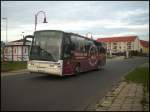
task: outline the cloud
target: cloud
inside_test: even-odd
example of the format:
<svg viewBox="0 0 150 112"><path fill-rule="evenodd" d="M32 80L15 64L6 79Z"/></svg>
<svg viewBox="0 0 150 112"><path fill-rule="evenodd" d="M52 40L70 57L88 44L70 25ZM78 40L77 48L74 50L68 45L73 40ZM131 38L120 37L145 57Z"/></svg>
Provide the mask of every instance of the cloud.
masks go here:
<svg viewBox="0 0 150 112"><path fill-rule="evenodd" d="M119 33L121 28L122 29L129 30L125 32L134 32L133 35L136 32L141 33L139 32L144 33L149 31L149 26L147 24L141 25L132 25L127 22L124 22L112 20L106 19L108 20L99 20L91 21L93 20L88 20L72 21L73 20L67 21L68 20L60 21L51 21L47 23L49 24L38 23L37 26L37 30L42 30L49 29L54 30L52 29L59 30L70 32L84 32L84 34L88 32L93 32L95 35L96 31L95 33L94 29L99 29L99 32L101 32L101 29L105 29L106 34L110 34L112 35L109 31L112 29L116 29L114 36L115 35L119 35L116 33ZM13 35L17 36L21 34L22 31L24 31L26 35L33 34L34 30L34 24L27 24L23 25L20 25L17 27L9 31L9 35ZM3 36L5 33L3 30L2 32ZM121 33L122 35L126 33ZM118 28L118 32L117 30Z"/></svg>
<svg viewBox="0 0 150 112"><path fill-rule="evenodd" d="M129 32L136 33L140 35L144 35L144 33L149 34L149 25L148 27L149 21L148 22L149 17L149 13L148 8L149 6L147 1L138 2L136 1L127 2L115 1L110 2L100 1L85 1L87 2L79 1L69 1L71 2L62 1L58 2L54 1L35 1L37 2L29 1L31 2L26 1L22 2L16 1L14 2L6 1L2 3L2 17L8 17L8 35L10 40L14 40L20 38L21 38L21 32L25 32L26 36L28 34L33 34L34 30L34 15L40 10L41 10L45 11L47 16L48 24L42 24L43 19L42 14L38 16L38 19L37 30L51 29L60 30L82 34L84 35L88 32L92 32L93 35L101 35L99 36L112 35L125 34ZM2 39L5 39L5 23L3 22L1 26Z"/></svg>
<svg viewBox="0 0 150 112"><path fill-rule="evenodd" d="M148 15L149 14L149 10L140 9L136 9L134 10L120 11L116 12L116 16L117 16L123 19L124 18L133 17L141 15Z"/></svg>
<svg viewBox="0 0 150 112"><path fill-rule="evenodd" d="M132 24L134 25L130 24L132 25L128 24L125 25L121 24L118 24L114 25L109 25L104 28L114 28L121 29L119 28L127 29L131 31L142 32L146 32L147 31L148 33L149 29L149 25L147 24L140 25L136 25Z"/></svg>

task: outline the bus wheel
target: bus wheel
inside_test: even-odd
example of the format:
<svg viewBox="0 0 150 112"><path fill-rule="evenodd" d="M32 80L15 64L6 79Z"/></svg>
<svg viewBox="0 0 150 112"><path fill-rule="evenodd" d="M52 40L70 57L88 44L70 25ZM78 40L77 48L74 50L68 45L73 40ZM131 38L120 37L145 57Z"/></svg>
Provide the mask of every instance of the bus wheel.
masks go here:
<svg viewBox="0 0 150 112"><path fill-rule="evenodd" d="M78 64L75 68L75 75L79 74L80 72L80 66Z"/></svg>
<svg viewBox="0 0 150 112"><path fill-rule="evenodd" d="M102 69L102 66L100 62L97 64L97 69L100 70Z"/></svg>
<svg viewBox="0 0 150 112"><path fill-rule="evenodd" d="M35 73L30 71L30 72L28 73L33 74Z"/></svg>

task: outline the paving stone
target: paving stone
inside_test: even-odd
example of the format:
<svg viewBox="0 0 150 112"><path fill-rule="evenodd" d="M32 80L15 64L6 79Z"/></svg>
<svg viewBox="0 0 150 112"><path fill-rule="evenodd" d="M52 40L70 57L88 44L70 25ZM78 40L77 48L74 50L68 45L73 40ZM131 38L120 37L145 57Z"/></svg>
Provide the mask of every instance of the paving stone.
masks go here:
<svg viewBox="0 0 150 112"><path fill-rule="evenodd" d="M130 103L123 103L122 108L130 107L131 109L132 105L131 103Z"/></svg>
<svg viewBox="0 0 150 112"><path fill-rule="evenodd" d="M121 92L120 94L124 94L127 95L128 93L129 92L127 88L124 88Z"/></svg>
<svg viewBox="0 0 150 112"><path fill-rule="evenodd" d="M113 102L113 104L120 104L121 105L124 101L124 99L115 99Z"/></svg>
<svg viewBox="0 0 150 112"><path fill-rule="evenodd" d="M111 105L111 102L103 102L101 105L101 106L108 107Z"/></svg>
<svg viewBox="0 0 150 112"><path fill-rule="evenodd" d="M119 111L120 110L120 106L113 106L109 108L108 111Z"/></svg>
<svg viewBox="0 0 150 112"><path fill-rule="evenodd" d="M124 104L128 104L132 105L133 103L133 101L131 100L128 100L124 101Z"/></svg>
<svg viewBox="0 0 150 112"><path fill-rule="evenodd" d="M114 98L115 97L106 97L106 100L112 101Z"/></svg>
<svg viewBox="0 0 150 112"><path fill-rule="evenodd" d="M96 111L104 111L108 109L101 108L97 108Z"/></svg>
<svg viewBox="0 0 150 112"><path fill-rule="evenodd" d="M142 106L142 104L136 102L136 103L131 104L134 106Z"/></svg>
<svg viewBox="0 0 150 112"><path fill-rule="evenodd" d="M107 107L111 105L113 100L113 97L107 97L106 96L105 101L103 101L101 105Z"/></svg>
<svg viewBox="0 0 150 112"><path fill-rule="evenodd" d="M114 103L110 106L113 107L119 107L123 104L119 103Z"/></svg>
<svg viewBox="0 0 150 112"><path fill-rule="evenodd" d="M126 96L133 97L137 96L136 95L135 93L130 93Z"/></svg>
<svg viewBox="0 0 150 112"><path fill-rule="evenodd" d="M130 86L129 90L128 88L129 92L135 92L137 88L135 84L133 83L131 83Z"/></svg>
<svg viewBox="0 0 150 112"><path fill-rule="evenodd" d="M124 102L125 98L126 97L120 97L122 98L118 97L113 101L116 102Z"/></svg>
<svg viewBox="0 0 150 112"><path fill-rule="evenodd" d="M136 94L136 90L129 90L128 94Z"/></svg>
<svg viewBox="0 0 150 112"><path fill-rule="evenodd" d="M132 105L132 110L135 111L142 111L143 110L143 106L139 104L140 105Z"/></svg>
<svg viewBox="0 0 150 112"><path fill-rule="evenodd" d="M133 102L134 100L134 98L126 98L125 101L129 102Z"/></svg>
<svg viewBox="0 0 150 112"><path fill-rule="evenodd" d="M148 110L149 110L149 105L148 105L143 108L143 104L142 106L141 101L143 97L143 87L142 85L138 85L134 83L130 83L122 82L124 83L119 83L119 85L115 88L112 89L112 91L108 92L104 100L101 105L102 106L104 107L102 108L98 108L97 111L132 111L130 110L135 111L142 111L143 109ZM145 96L148 98L149 98L149 97ZM147 95L149 96L149 94Z"/></svg>
<svg viewBox="0 0 150 112"><path fill-rule="evenodd" d="M149 105L148 107L144 107L144 111L149 111Z"/></svg>
<svg viewBox="0 0 150 112"><path fill-rule="evenodd" d="M122 102L116 102L118 103L114 102L112 105L113 106L120 106L124 103Z"/></svg>
<svg viewBox="0 0 150 112"><path fill-rule="evenodd" d="M149 108L147 108L143 111L149 111Z"/></svg>
<svg viewBox="0 0 150 112"><path fill-rule="evenodd" d="M149 93L147 92L145 96L146 96L146 101L149 102Z"/></svg>
<svg viewBox="0 0 150 112"><path fill-rule="evenodd" d="M121 99L122 100L123 99L124 101L125 97L126 96L120 95L119 95L115 98L117 99ZM121 98L121 96L122 96L122 97Z"/></svg>
<svg viewBox="0 0 150 112"><path fill-rule="evenodd" d="M108 110L102 109L96 109L96 111L106 111Z"/></svg>
<svg viewBox="0 0 150 112"><path fill-rule="evenodd" d="M113 96L117 96L119 94L120 90L116 89L116 90L112 92Z"/></svg>
<svg viewBox="0 0 150 112"><path fill-rule="evenodd" d="M137 86L137 92L143 92L143 87L144 86L141 85Z"/></svg>
<svg viewBox="0 0 150 112"><path fill-rule="evenodd" d="M143 111L143 109L142 105L140 106L134 106L132 107L132 111Z"/></svg>
<svg viewBox="0 0 150 112"><path fill-rule="evenodd" d="M131 111L131 106L123 106L123 108L122 106L120 110L123 111Z"/></svg>
<svg viewBox="0 0 150 112"><path fill-rule="evenodd" d="M138 97L143 96L143 93L141 93L137 92L135 96Z"/></svg>
<svg viewBox="0 0 150 112"><path fill-rule="evenodd" d="M143 99L137 98L136 99L135 98L133 102L136 103L141 103L141 100Z"/></svg>
<svg viewBox="0 0 150 112"><path fill-rule="evenodd" d="M108 92L106 96L106 97L113 96L115 95L111 92Z"/></svg>
<svg viewBox="0 0 150 112"><path fill-rule="evenodd" d="M125 85L121 85L114 91L119 92L120 92L120 91L124 86Z"/></svg>
<svg viewBox="0 0 150 112"><path fill-rule="evenodd" d="M102 107L102 106L96 109L97 110L108 110L109 107Z"/></svg>

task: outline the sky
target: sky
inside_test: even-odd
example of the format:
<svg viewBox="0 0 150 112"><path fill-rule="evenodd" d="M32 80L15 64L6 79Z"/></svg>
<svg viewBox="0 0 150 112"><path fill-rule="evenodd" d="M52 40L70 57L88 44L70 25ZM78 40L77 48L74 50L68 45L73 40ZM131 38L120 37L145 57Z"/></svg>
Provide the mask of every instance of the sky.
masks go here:
<svg viewBox="0 0 150 112"><path fill-rule="evenodd" d="M54 30L59 30L76 33L84 36L88 33L91 33L94 39L101 38L116 36L137 35L140 39L145 40L149 40L149 1L1 1L1 39L2 41L6 41L6 20L3 20L2 18L7 17L8 22L7 23L8 27L7 34L8 41L19 40L17 39L22 39L23 35L32 35L34 31L35 21L35 15L39 11L45 11L48 23L44 24L43 21L44 16L43 13L39 13L38 17L37 28L36 30L43 30L47 29Z"/></svg>

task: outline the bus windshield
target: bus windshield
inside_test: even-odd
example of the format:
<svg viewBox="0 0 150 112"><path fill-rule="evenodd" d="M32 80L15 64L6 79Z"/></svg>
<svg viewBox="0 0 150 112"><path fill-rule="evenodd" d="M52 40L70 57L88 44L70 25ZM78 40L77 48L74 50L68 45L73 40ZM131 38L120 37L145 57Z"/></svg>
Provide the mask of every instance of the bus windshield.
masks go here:
<svg viewBox="0 0 150 112"><path fill-rule="evenodd" d="M63 34L62 32L54 31L37 31L36 33L35 31L33 43L31 49L30 56L30 60L35 60L50 61L58 61L60 57L60 53L62 40Z"/></svg>

